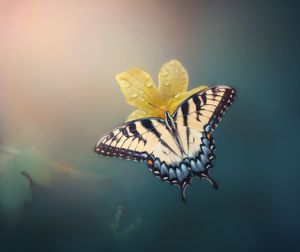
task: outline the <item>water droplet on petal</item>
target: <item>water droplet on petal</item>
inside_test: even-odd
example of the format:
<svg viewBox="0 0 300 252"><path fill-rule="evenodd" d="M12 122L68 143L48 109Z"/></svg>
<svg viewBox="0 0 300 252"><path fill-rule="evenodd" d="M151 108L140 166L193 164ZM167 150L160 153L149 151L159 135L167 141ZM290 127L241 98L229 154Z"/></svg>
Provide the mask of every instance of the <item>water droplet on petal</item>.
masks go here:
<svg viewBox="0 0 300 252"><path fill-rule="evenodd" d="M145 102L145 100L142 96L140 99L144 102Z"/></svg>
<svg viewBox="0 0 300 252"><path fill-rule="evenodd" d="M180 97L180 94L176 94L174 97L175 99L176 97L176 99Z"/></svg>
<svg viewBox="0 0 300 252"><path fill-rule="evenodd" d="M138 96L137 93L132 92L131 94L130 92L130 97L132 98L136 98Z"/></svg>
<svg viewBox="0 0 300 252"><path fill-rule="evenodd" d="M145 85L148 87L151 87L152 85L151 81L146 81Z"/></svg>
<svg viewBox="0 0 300 252"><path fill-rule="evenodd" d="M170 81L166 80L162 83L166 86L169 86L169 82Z"/></svg>
<svg viewBox="0 0 300 252"><path fill-rule="evenodd" d="M126 81L121 81L120 83L122 87L127 87L125 88L130 87L130 83Z"/></svg>
<svg viewBox="0 0 300 252"><path fill-rule="evenodd" d="M170 74L169 73L166 69L164 72L163 70L160 74L162 75L160 76L166 77Z"/></svg>

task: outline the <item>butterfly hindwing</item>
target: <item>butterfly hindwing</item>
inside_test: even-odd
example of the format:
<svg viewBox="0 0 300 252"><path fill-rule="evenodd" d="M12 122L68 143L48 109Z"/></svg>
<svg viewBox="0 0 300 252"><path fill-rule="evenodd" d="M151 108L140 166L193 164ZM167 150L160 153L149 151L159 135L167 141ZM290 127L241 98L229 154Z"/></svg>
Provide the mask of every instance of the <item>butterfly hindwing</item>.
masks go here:
<svg viewBox="0 0 300 252"><path fill-rule="evenodd" d="M174 154L169 153L169 158L161 149L161 145L157 145L156 149L153 152L148 158L147 161L148 166L154 175L163 181L180 186L182 198L185 203L185 190L192 180L193 176L206 179L210 182L215 189L217 189L217 184L211 177L208 172L211 167L212 167L212 163L215 157L215 148L214 141L210 133L206 133L204 132L200 133L194 130L191 130L191 134L195 134L195 141L192 146L194 147L197 145L189 155L181 156L178 160L178 157L173 155Z"/></svg>

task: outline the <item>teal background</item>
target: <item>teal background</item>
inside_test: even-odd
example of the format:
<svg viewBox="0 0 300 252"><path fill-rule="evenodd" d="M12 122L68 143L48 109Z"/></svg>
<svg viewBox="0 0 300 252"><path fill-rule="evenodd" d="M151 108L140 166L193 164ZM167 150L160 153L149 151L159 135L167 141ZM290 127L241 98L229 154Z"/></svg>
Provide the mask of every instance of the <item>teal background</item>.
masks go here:
<svg viewBox="0 0 300 252"><path fill-rule="evenodd" d="M122 4L115 1L111 6L95 2L91 6L107 8L108 14L103 17L104 27L112 27L109 32L102 31L95 37L90 35L97 30L97 19L91 21L85 34L77 32L82 41L74 41L74 46L65 57L79 63L71 66L72 75L62 74L69 71L62 66L51 68L59 62L37 61L31 65L32 58L22 58L26 64L16 67L18 57L6 58L1 61L1 91L2 100L0 130L2 143L22 149L34 145L37 150L47 154L51 160L68 164L80 173L75 176L63 176L56 172L51 178L51 186L33 185L32 189L32 199L27 201L12 225L7 224L7 215L0 214L0 251L206 251L296 251L300 250L299 153L299 123L300 101L299 96L300 38L299 34L300 8L296 1L145 1L141 3L134 1ZM187 189L188 203L182 204L178 189L159 181L150 174L145 164L101 157L93 152L93 147L101 134L123 122L132 109L127 106L114 79L114 75L136 65L142 66L155 78L160 66L171 59L179 59L189 72L191 89L201 83L215 84L224 83L237 89L237 98L214 133L217 149L217 157L212 174L219 184L219 191L214 191L205 181L193 180L192 186ZM123 226L129 225L136 216L141 216L143 223L139 228L123 239L114 238L109 224L114 220L117 206L122 203L127 205L128 209ZM111 23L119 7L120 12L125 7L124 22L118 19L115 25ZM3 14L20 5L17 1L12 6L3 2ZM18 76L29 84L25 87L15 84ZM2 51L11 46L8 40L2 40ZM120 35L117 42L117 37L103 37L101 32ZM90 42L81 47L85 37ZM43 47L41 51L43 56L48 49ZM34 47L35 40L32 44L32 51L39 50ZM9 33L1 32L4 39ZM20 104L27 95L28 101ZM55 117L50 114L55 112L60 112ZM67 57L80 54L73 59ZM33 68L23 68L28 64ZM51 110L43 112L46 107ZM97 18L97 7L94 13ZM49 121L43 121L49 116Z"/></svg>

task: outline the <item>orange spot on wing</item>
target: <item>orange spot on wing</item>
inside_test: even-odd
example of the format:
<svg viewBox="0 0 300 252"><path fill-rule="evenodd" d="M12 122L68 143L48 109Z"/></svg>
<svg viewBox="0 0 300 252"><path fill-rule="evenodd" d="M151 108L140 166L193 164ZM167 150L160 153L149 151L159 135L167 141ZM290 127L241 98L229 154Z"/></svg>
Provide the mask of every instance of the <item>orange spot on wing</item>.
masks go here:
<svg viewBox="0 0 300 252"><path fill-rule="evenodd" d="M207 138L210 139L211 138L211 134L209 133L207 133Z"/></svg>
<svg viewBox="0 0 300 252"><path fill-rule="evenodd" d="M153 161L151 160L149 160L147 161L148 165L153 165Z"/></svg>

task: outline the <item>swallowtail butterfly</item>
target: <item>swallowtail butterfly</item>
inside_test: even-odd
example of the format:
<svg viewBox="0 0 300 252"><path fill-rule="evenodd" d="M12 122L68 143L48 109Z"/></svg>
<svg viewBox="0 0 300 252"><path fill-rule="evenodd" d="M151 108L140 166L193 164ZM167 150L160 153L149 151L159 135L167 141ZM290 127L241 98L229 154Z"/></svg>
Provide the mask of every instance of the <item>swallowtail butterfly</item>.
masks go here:
<svg viewBox="0 0 300 252"><path fill-rule="evenodd" d="M216 148L212 133L235 98L235 90L228 86L221 85L208 88L192 95L181 103L172 115L168 112L165 112L165 118L146 118L130 121L110 131L100 138L95 148L96 152L105 156L118 157L124 159L139 161L146 161L149 168L152 173L161 180L180 186L183 201L186 201L185 190L194 176L208 180L215 189L217 189L217 184L209 174L215 155Z"/></svg>

